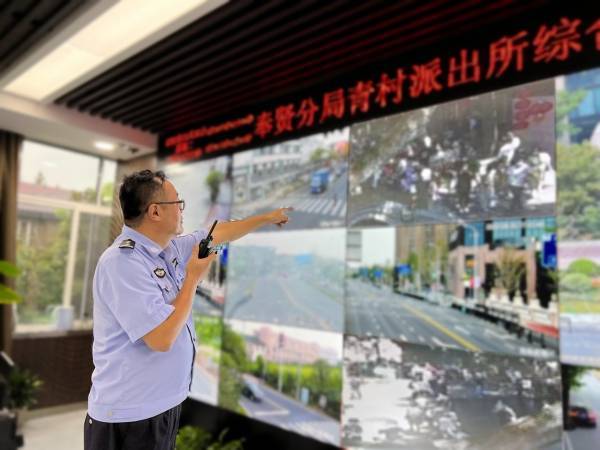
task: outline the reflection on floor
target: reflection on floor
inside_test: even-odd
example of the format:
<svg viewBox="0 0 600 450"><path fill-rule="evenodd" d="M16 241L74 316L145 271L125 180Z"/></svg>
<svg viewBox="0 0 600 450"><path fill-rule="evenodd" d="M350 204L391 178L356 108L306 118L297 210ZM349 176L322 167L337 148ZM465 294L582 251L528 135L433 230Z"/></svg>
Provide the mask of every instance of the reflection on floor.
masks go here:
<svg viewBox="0 0 600 450"><path fill-rule="evenodd" d="M24 437L24 443L23 450L79 450L83 449L83 426L87 410L87 402L52 408L47 408L31 411L26 419L22 433Z"/></svg>

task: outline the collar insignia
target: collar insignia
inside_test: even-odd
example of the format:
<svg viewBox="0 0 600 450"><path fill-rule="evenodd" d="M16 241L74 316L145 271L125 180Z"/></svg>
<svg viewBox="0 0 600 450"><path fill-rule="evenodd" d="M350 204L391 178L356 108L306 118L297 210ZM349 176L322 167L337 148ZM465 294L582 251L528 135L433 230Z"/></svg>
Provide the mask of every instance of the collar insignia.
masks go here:
<svg viewBox="0 0 600 450"><path fill-rule="evenodd" d="M123 248L134 249L136 242L131 239L125 239L119 244L119 248Z"/></svg>

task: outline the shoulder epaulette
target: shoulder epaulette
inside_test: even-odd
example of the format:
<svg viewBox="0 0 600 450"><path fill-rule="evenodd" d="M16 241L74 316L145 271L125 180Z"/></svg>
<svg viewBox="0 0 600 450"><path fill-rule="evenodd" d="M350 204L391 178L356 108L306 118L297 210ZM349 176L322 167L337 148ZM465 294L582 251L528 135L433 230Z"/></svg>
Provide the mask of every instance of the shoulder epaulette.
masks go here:
<svg viewBox="0 0 600 450"><path fill-rule="evenodd" d="M119 244L119 248L123 248L134 249L136 242L131 239L125 239Z"/></svg>

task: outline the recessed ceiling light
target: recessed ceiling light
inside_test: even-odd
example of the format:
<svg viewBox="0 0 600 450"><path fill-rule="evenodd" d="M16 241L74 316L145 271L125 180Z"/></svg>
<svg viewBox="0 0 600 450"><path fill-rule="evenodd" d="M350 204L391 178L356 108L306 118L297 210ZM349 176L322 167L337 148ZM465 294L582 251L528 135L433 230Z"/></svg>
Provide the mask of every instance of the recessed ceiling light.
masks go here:
<svg viewBox="0 0 600 450"><path fill-rule="evenodd" d="M94 144L95 147L100 150L111 151L115 150L116 146L112 143L103 141L95 141Z"/></svg>

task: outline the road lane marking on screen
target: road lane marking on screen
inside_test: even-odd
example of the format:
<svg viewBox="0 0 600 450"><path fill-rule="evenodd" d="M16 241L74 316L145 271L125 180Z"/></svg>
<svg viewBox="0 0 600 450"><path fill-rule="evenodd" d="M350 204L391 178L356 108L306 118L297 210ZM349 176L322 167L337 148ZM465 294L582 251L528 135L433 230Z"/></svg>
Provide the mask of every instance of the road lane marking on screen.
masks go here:
<svg viewBox="0 0 600 450"><path fill-rule="evenodd" d="M263 417L282 416L287 416L289 415L289 411L267 411L265 412L256 412L254 413L254 417Z"/></svg>
<svg viewBox="0 0 600 450"><path fill-rule="evenodd" d="M308 206L311 204L311 200L309 199L307 199L298 204L295 208L297 210L302 210L302 211Z"/></svg>
<svg viewBox="0 0 600 450"><path fill-rule="evenodd" d="M307 210L306 212L312 213L316 212L317 207L318 208L320 201L320 199L314 199L311 205Z"/></svg>
<svg viewBox="0 0 600 450"><path fill-rule="evenodd" d="M315 213L322 214L320 215L324 214L324 211L327 206L328 202L328 200L326 199L322 199L320 202L319 206L315 212Z"/></svg>
<svg viewBox="0 0 600 450"><path fill-rule="evenodd" d="M321 199L321 201L319 205L319 207L315 212L315 213L324 214L324 211L327 205L329 200L327 199Z"/></svg>
<svg viewBox="0 0 600 450"><path fill-rule="evenodd" d="M339 206L341 202L341 200L331 200L331 205L329 209L327 211L327 215L332 216L336 215L334 214L335 211Z"/></svg>
<svg viewBox="0 0 600 450"><path fill-rule="evenodd" d="M269 411L258 411L254 413L254 417L258 417L279 416L286 416L290 414L289 410L285 409L272 400L264 397L264 402L268 403L275 407L276 409Z"/></svg>
<svg viewBox="0 0 600 450"><path fill-rule="evenodd" d="M466 335L470 336L471 334L471 332L463 327L459 325L455 325L454 328L457 331Z"/></svg>
<svg viewBox="0 0 600 450"><path fill-rule="evenodd" d="M290 411L284 408L273 400L265 396L262 400L263 400L263 406L266 402L275 408L273 410L265 411L248 411L252 417L257 417L280 416L286 416L290 414ZM251 406L256 406L255 404ZM250 406L250 404L247 405Z"/></svg>
<svg viewBox="0 0 600 450"><path fill-rule="evenodd" d="M309 202L305 208L305 212L308 213L312 212L312 210L314 210L317 204L318 200L316 199L310 199Z"/></svg>
<svg viewBox="0 0 600 450"><path fill-rule="evenodd" d="M325 206L327 203L327 199L320 199L318 203L318 207L312 212L322 214L322 210L323 211Z"/></svg>
<svg viewBox="0 0 600 450"><path fill-rule="evenodd" d="M438 330L442 332L457 342L467 349L473 351L481 351L481 349L477 346L466 339L455 333L443 325L427 315L420 311L405 304L401 304L401 306L406 309L425 322Z"/></svg>
<svg viewBox="0 0 600 450"><path fill-rule="evenodd" d="M313 213L316 208L318 205L319 200L317 199L315 200L313 200L311 204L306 210L305 212L308 213Z"/></svg>
<svg viewBox="0 0 600 450"><path fill-rule="evenodd" d="M307 213L310 208L314 206L313 200L311 199L309 199L302 203L301 211Z"/></svg>
<svg viewBox="0 0 600 450"><path fill-rule="evenodd" d="M449 348L454 349L459 349L461 348L455 345L444 342L443 342L439 339L437 337L433 336L431 339L434 344L439 347Z"/></svg>
<svg viewBox="0 0 600 450"><path fill-rule="evenodd" d="M323 215L329 215L334 206L334 204L333 200L328 199L325 207L322 212Z"/></svg>
<svg viewBox="0 0 600 450"><path fill-rule="evenodd" d="M313 318L320 324L323 330L331 331L331 326L313 311L305 306L301 303L296 301L285 285L281 280L277 280L282 289L287 297L290 303L291 303L298 308Z"/></svg>
<svg viewBox="0 0 600 450"><path fill-rule="evenodd" d="M334 216L337 215L344 206L345 203L343 201L339 201L339 203L336 207L330 214Z"/></svg>
<svg viewBox="0 0 600 450"><path fill-rule="evenodd" d="M563 432L563 442L565 445L565 450L574 450L569 434L565 432Z"/></svg>
<svg viewBox="0 0 600 450"><path fill-rule="evenodd" d="M489 336L491 336L497 339L506 340L513 340L516 338L514 338L510 335L506 333L499 333L491 329L485 327L484 331L484 335Z"/></svg>

